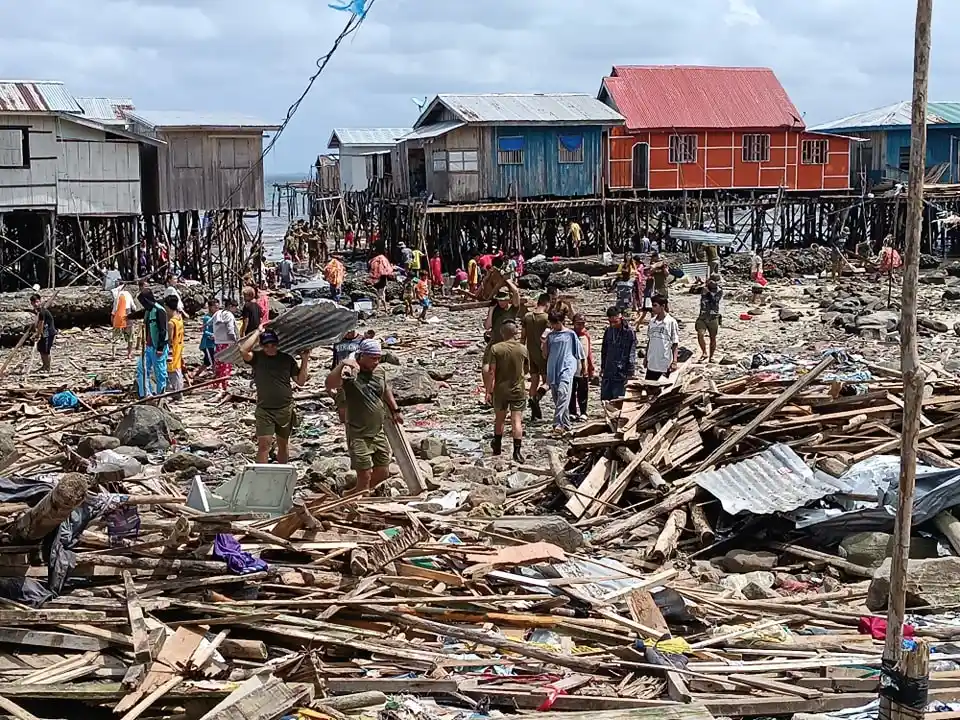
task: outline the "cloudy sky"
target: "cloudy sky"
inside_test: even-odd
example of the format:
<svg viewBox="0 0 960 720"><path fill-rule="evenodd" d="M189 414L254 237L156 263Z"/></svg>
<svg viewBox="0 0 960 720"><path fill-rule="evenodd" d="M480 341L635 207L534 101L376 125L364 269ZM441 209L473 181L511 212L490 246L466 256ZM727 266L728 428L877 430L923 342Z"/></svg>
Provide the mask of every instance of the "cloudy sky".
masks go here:
<svg viewBox="0 0 960 720"><path fill-rule="evenodd" d="M418 114L412 99L443 92L578 91L595 93L612 64L764 65L772 67L810 124L910 98L915 3L910 0L488 0L376 0L359 32L342 44L267 161L267 172L302 172L324 148L333 127L409 126ZM75 95L128 96L142 109L185 109L232 112L280 121L348 17L321 0L20 0L0 4L0 77L7 79L61 79ZM934 17L931 100L960 100L952 79L960 76L960 54L949 36L960 23L960 1L939 0Z"/></svg>

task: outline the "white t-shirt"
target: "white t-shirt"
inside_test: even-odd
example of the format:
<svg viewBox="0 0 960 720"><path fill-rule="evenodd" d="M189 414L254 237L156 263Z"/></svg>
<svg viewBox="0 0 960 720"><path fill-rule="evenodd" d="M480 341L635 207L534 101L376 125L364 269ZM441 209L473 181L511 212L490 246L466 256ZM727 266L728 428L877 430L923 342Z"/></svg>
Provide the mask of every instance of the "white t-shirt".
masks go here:
<svg viewBox="0 0 960 720"><path fill-rule="evenodd" d="M235 316L228 310L222 309L213 316L213 331L215 344L231 344L237 340L237 328Z"/></svg>
<svg viewBox="0 0 960 720"><path fill-rule="evenodd" d="M132 296L128 291L115 288L112 292L114 296L113 306L111 312L112 316L116 314L120 305L120 298L123 297L124 301L125 315L129 315L134 309L134 301Z"/></svg>
<svg viewBox="0 0 960 720"><path fill-rule="evenodd" d="M647 369L657 372L664 373L668 372L673 361L673 345L679 345L679 327L677 321L667 313L661 321L654 317L649 321L648 334Z"/></svg>

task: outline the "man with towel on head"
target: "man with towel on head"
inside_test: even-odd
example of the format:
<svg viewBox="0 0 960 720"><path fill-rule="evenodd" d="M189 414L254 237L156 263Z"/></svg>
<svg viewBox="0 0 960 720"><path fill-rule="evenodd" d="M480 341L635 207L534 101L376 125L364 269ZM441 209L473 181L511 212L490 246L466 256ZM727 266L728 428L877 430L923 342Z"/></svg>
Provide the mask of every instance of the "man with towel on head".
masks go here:
<svg viewBox="0 0 960 720"><path fill-rule="evenodd" d="M391 450L384 428L387 411L391 414L395 422L402 423L403 419L388 383L385 369L380 364L382 352L380 342L375 339L368 338L361 341L357 352L343 361L327 376L326 387L332 391L343 389L347 442L352 467L357 473L356 490L362 492L370 491L388 478L391 459Z"/></svg>

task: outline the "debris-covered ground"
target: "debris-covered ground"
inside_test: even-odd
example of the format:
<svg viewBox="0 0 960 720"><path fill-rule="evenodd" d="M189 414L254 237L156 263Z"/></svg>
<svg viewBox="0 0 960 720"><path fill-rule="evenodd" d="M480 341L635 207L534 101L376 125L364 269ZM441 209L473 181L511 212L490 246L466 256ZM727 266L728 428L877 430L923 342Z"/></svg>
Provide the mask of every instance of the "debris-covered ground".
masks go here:
<svg viewBox="0 0 960 720"><path fill-rule="evenodd" d="M330 364L330 348L314 349L309 383L296 394L301 420L290 455L298 475L293 509L278 517L262 511L283 494L281 477L244 507L197 509L202 487L217 494L254 459L254 393L247 373L235 375L227 393L201 385L157 405L139 404L130 389L135 366L104 325L62 329L54 347L53 373L41 376L30 348L1 351L4 559L0 707L47 717L116 712L120 717L275 718L313 708L301 717L479 718L539 709L539 717L630 718L682 712L684 717L780 715L861 707L876 698L885 616L902 410L896 288L861 274L835 282L810 276L816 263L802 257L755 302L740 258L725 261L723 320L716 362L701 365L694 327L700 301L684 279L670 287L671 311L682 324L683 363L668 384L631 381L625 400L604 411L592 386L589 417L566 439L551 437L551 423L528 424L523 466L489 454L493 412L484 407L480 371L484 308L464 309L460 298L438 298L426 321L381 314L361 321L383 341L406 432L429 490L411 498L398 463L375 495L354 495L342 424L322 383ZM928 372L910 572L908 634L926 637L933 648L930 701L960 699L959 655L951 641L960 634L960 524L949 511L960 502L960 364L955 359L960 291L948 269L925 272L921 295L921 357ZM600 349L612 268L582 261L540 267L520 284L531 301L544 283L561 284ZM188 363L199 366L200 323L187 321ZM50 398L67 390L80 401L73 409L54 409ZM276 310L296 299L278 293Z"/></svg>

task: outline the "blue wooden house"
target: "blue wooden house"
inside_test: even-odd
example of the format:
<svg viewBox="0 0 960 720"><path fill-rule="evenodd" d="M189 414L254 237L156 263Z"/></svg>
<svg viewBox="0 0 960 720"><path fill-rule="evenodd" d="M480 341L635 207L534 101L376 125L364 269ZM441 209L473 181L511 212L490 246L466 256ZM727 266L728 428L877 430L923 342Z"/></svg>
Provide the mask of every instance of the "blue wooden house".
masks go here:
<svg viewBox="0 0 960 720"><path fill-rule="evenodd" d="M611 127L623 124L624 118L613 109L587 94L535 94L438 95L425 107L410 133L400 139L394 151L394 191L402 197L428 197L435 203L463 203L511 199L584 197L600 194L604 178L606 135Z"/></svg>
<svg viewBox="0 0 960 720"><path fill-rule="evenodd" d="M857 114L811 128L810 131L849 136L861 140L853 145L851 153L851 173L854 186L871 186L885 182L906 182L909 168L912 103L907 101ZM928 102L927 107L927 139L926 162L928 183L960 183L960 102Z"/></svg>

